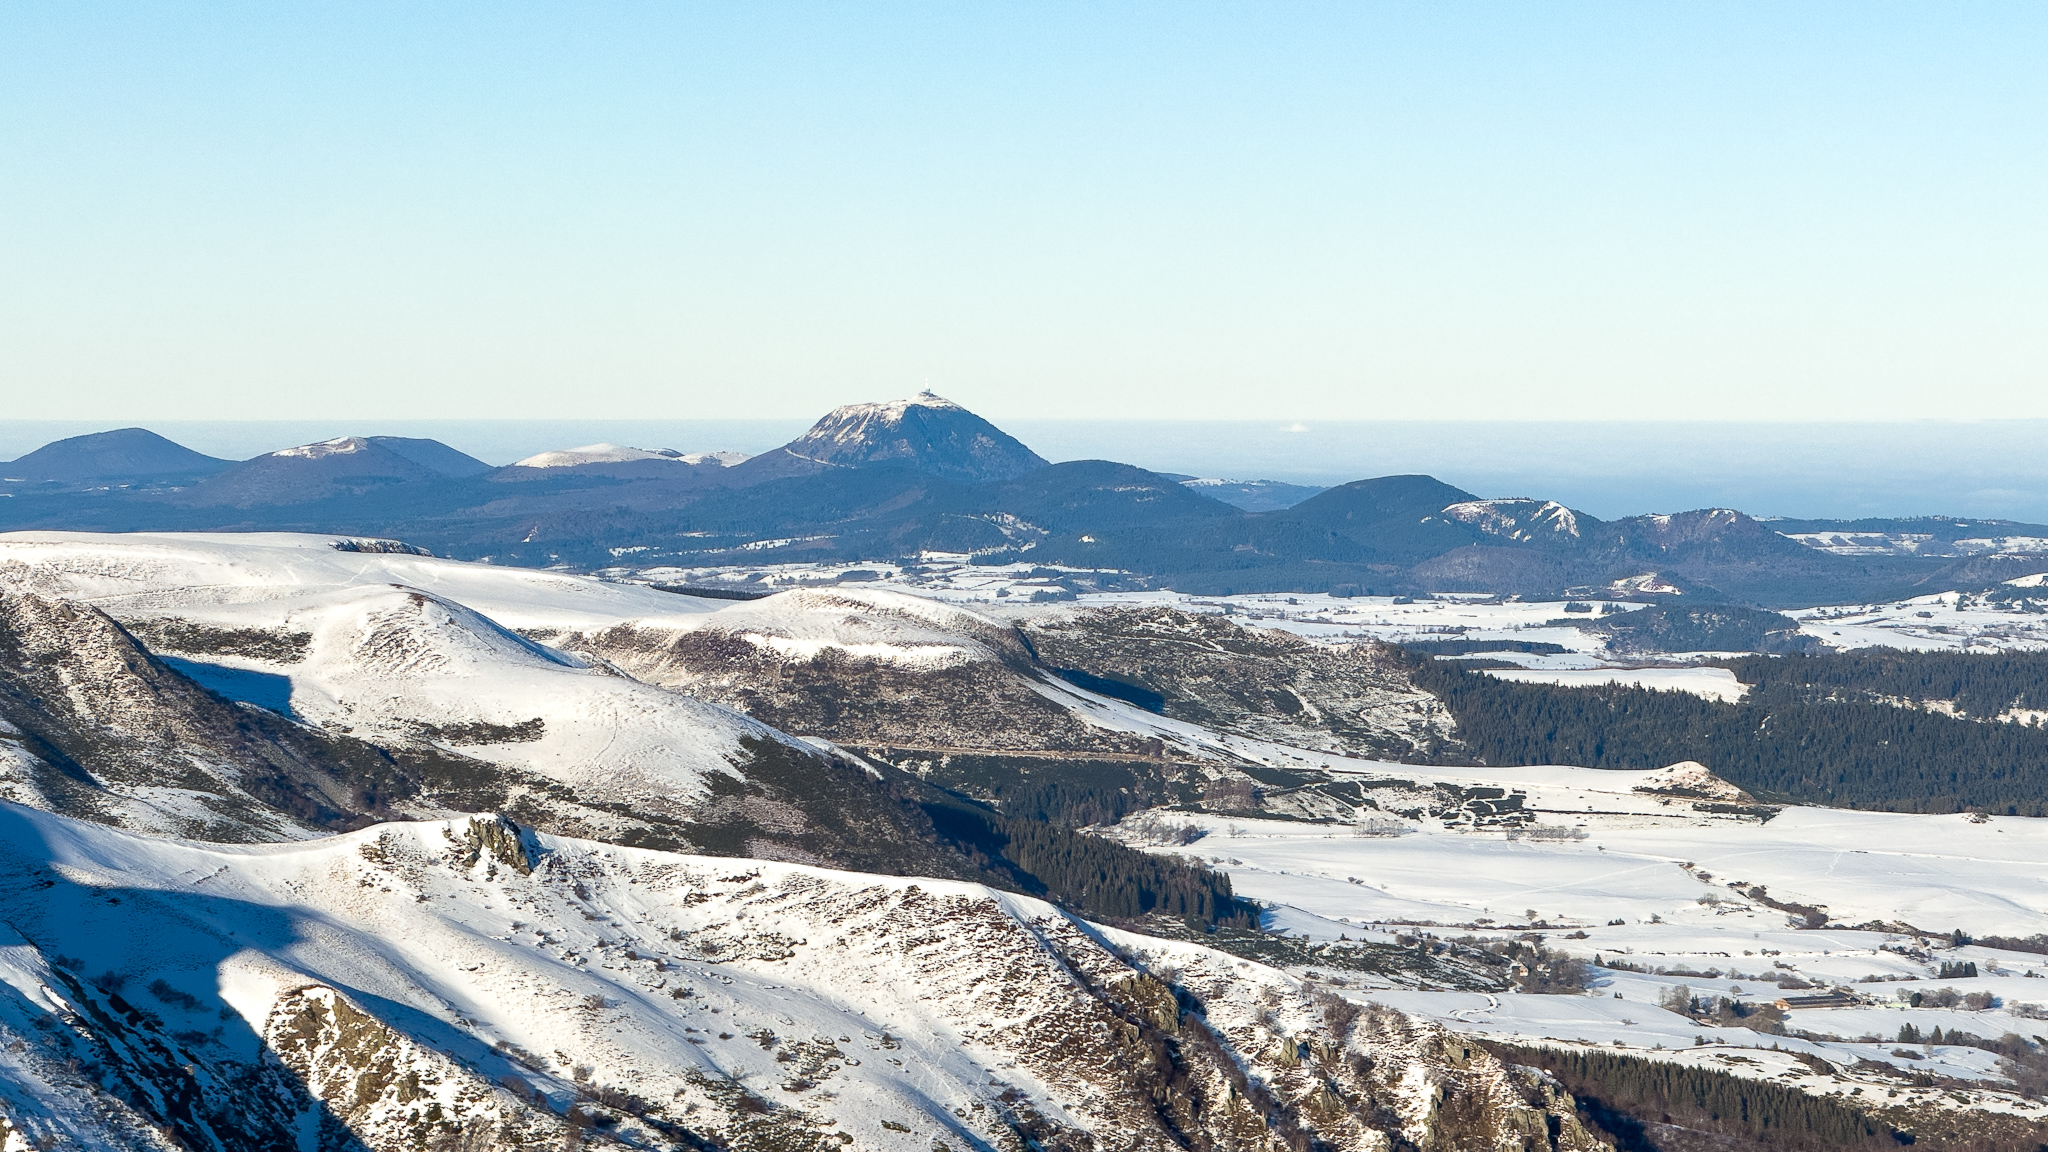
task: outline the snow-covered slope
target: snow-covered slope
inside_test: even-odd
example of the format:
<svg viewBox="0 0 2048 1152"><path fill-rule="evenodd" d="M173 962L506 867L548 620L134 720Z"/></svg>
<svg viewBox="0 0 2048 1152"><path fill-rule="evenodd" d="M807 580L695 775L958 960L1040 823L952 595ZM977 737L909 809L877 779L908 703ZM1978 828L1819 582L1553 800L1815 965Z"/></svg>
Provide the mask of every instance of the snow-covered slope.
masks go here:
<svg viewBox="0 0 2048 1152"><path fill-rule="evenodd" d="M596 584L390 553L348 553L287 537L279 548L251 548L227 541L197 542L199 556L129 544L130 556L95 570L90 560L44 558L20 583L79 596L117 611L161 650L184 656L180 670L228 696L246 696L254 683L274 684L283 697L257 700L324 729L383 740L425 738L460 747L466 755L547 778L590 800L609 802L653 794L691 805L707 796L706 774L734 775L742 738L774 740L772 731L724 709L619 676L518 636L473 607L406 583L365 580L364 574L433 577L448 573L456 585L497 582L515 595L539 583L557 601L560 590ZM641 589L606 590L613 603L632 592L669 611L689 601Z"/></svg>
<svg viewBox="0 0 2048 1152"><path fill-rule="evenodd" d="M0 1125L11 1147L70 1141L94 1148L509 1148L536 1144L760 1149L1137 1148L1279 1149L1303 1139L1346 1151L1390 1146L1593 1149L1566 1096L1433 1028L1378 1009L1361 1014L1277 972L1198 947L1100 930L1037 902L966 885L648 852L537 835L497 818L377 827L313 844L232 849L150 841L9 806L0 809L0 867L31 882L0 890Z"/></svg>
<svg viewBox="0 0 2048 1152"><path fill-rule="evenodd" d="M973 482L1009 479L1046 466L1047 462L1008 434L953 401L925 392L913 398L893 402L844 405L831 411L797 440L734 467L734 482L751 483L785 476L806 475L830 468L894 465L953 480Z"/></svg>
<svg viewBox="0 0 2048 1152"><path fill-rule="evenodd" d="M601 627L627 620L667 621L721 608L727 603L665 593L643 585L618 584L559 572L438 559L386 543L333 535L277 533L124 533L25 532L0 534L0 585L91 602L124 620L154 612L217 611L227 615L242 606L259 620L266 604L323 590L377 584L405 586L463 604L509 629Z"/></svg>
<svg viewBox="0 0 2048 1152"><path fill-rule="evenodd" d="M1779 1076L1789 1064L1758 1049L1817 1056L1836 1070L1802 1085L1806 1091L1935 1108L1989 1108L2048 1118L2011 1095L1994 1052L1964 1045L1901 1048L1901 1027L1986 1038L2037 1035L2048 1000L2048 956L1966 941L2001 936L2038 949L2048 920L2047 821L2020 818L1898 814L1760 805L1692 762L1647 772L1570 768L1429 768L1332 762L1324 796L1358 803L1338 824L1173 812L1135 815L1113 833L1156 850L1191 854L1229 872L1237 891L1269 903L1271 925L1324 943L1346 938L1364 949L1353 977L1402 1010L1430 1015L1459 1030L1529 1041L1593 1044L1745 1074ZM1422 936L1485 942L1528 940L1534 932L1549 948L1608 963L1577 996L1455 990L1384 963ZM1782 996L1845 990L1843 1006L1793 1010L1784 1030L1673 1012L1660 1004L1680 984L1696 995L1769 1005ZM1903 1092L1913 1074L1953 1077L1974 1088L1942 1093L1929 1081ZM1981 1003L1913 1003L1944 989L1983 995ZM1475 797L1492 812L1475 821L1453 796ZM1977 966L1969 977L1942 977L1943 964ZM1336 967L1328 955L1303 958L1299 966Z"/></svg>
<svg viewBox="0 0 2048 1152"><path fill-rule="evenodd" d="M585 465L631 463L645 461L666 461L695 466L709 463L728 468L748 458L744 454L730 451L685 454L669 449L645 449L603 442L575 448L545 452L516 461L511 467L536 469L581 467Z"/></svg>
<svg viewBox="0 0 2048 1152"><path fill-rule="evenodd" d="M111 619L89 606L0 589L0 798L159 834L234 841L287 839L311 834L318 827L350 826L357 814L375 807L394 766L374 751L230 703L206 691L152 655Z"/></svg>
<svg viewBox="0 0 2048 1152"><path fill-rule="evenodd" d="M556 831L632 842L894 869L952 872L917 809L871 785L865 772L726 707L641 681L515 633L474 605L485 604L527 625L675 624L720 603L556 574L445 561L322 536L107 537L57 534L0 538L0 584L106 608L191 681L301 723L320 738L350 740L400 756L398 786L369 808L422 815L499 808Z"/></svg>

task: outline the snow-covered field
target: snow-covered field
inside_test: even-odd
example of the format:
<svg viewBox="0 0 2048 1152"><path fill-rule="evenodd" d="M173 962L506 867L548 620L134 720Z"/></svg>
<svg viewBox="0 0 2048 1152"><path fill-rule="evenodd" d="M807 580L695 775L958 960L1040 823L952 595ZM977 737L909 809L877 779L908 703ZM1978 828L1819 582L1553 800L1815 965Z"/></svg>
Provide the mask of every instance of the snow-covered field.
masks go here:
<svg viewBox="0 0 2048 1152"><path fill-rule="evenodd" d="M1733 1050L1779 1047L1816 1054L1839 1066L1866 1059L1962 1079L1996 1079L1996 1056L1955 1044L1892 1055L1901 1025L1990 1036L2048 1032L2048 955L1951 945L1950 932L2028 937L2048 928L2048 820L1869 813L1793 807L1768 820L1697 812L1688 801L1638 790L1658 783L1651 773L1568 768L1432 769L1358 764L1350 769L1361 777L1493 785L1521 793L1550 836L1450 829L1424 818L1362 832L1345 826L1177 812L1129 821L1131 841L1142 844L1154 819L1201 830L1192 844L1152 849L1185 853L1230 873L1237 892L1269 904L1273 926L1314 939L1392 942L1402 936L1509 938L1539 932L1548 946L1646 970L1598 969L1593 990L1577 997L1435 991L1404 980L1365 978L1375 998L1459 1028L1506 1036L1669 1050L1702 1049L1686 1059L1725 1065ZM1832 1039L1809 1041L1705 1025L1657 1006L1668 988L1770 1003L1788 976L1823 990L1848 986L1861 1001L1856 1007L1793 1010L1790 1027ZM1909 1008L1901 995L1944 988L1991 993L1997 1008ZM1808 930L1753 895L1758 884L1773 903L1823 907L1831 923L1861 927ZM1975 979L1937 979L1940 963L1976 963ZM1785 1058L1749 1052L1757 1070L1784 1071Z"/></svg>
<svg viewBox="0 0 2048 1152"><path fill-rule="evenodd" d="M1730 669L1716 667L1677 667L1568 669L1536 666L1514 669L1490 669L1487 674L1506 680L1567 686L1591 686L1609 684L1625 684L1647 689L1687 691L1705 698L1729 702L1739 701L1748 692L1748 686L1741 684Z"/></svg>
<svg viewBox="0 0 2048 1152"><path fill-rule="evenodd" d="M1948 592L1893 603L1794 610L1786 613L1801 621L1802 632L1838 649L1882 647L1919 651L1952 650L1986 652L2048 649L2048 613L2022 610L2019 606L1986 602L1983 598ZM2040 577L2024 577L2007 583L2020 589L2041 587Z"/></svg>

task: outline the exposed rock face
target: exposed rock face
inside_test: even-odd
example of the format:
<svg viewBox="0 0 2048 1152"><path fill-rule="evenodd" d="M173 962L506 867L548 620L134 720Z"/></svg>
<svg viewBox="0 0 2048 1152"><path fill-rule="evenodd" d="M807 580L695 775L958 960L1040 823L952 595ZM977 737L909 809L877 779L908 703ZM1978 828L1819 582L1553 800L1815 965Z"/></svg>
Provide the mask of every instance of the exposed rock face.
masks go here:
<svg viewBox="0 0 2048 1152"><path fill-rule="evenodd" d="M384 815L429 816L501 808L550 831L660 847L939 875L979 875L934 842L927 817L858 767L788 742L751 724L698 787L686 791L652 773L610 781L607 788L579 788L511 758L484 759L470 753L530 740L517 726L461 725L366 726L367 739L310 728L216 695L159 660L95 607L23 593L0 593L0 799L153 834L212 841L264 842L362 826ZM288 629L212 629L159 618L146 630L171 648L288 672L307 658L308 636ZM415 629L387 628L370 648L403 664L434 664L437 651L420 645ZM388 680L385 694L397 698L398 680Z"/></svg>
<svg viewBox="0 0 2048 1152"><path fill-rule="evenodd" d="M1577 1125L1570 1097L1432 1026L1315 991L1282 973L1201 947L1094 928L1039 902L969 886L624 849L497 827L532 853L527 873L475 849L470 822L384 826L322 842L235 853L154 842L17 809L0 809L0 862L29 882L0 894L0 917L21 932L0 941L1 1116L25 1142L68 1138L93 1148L386 1149L600 1146L831 1150L846 1145L924 1152L934 1147L1097 1149L1357 1150L1474 1148L1590 1152L1601 1146Z"/></svg>
<svg viewBox="0 0 2048 1152"><path fill-rule="evenodd" d="M93 607L24 593L0 592L0 799L167 835L216 840L267 840L308 835L316 827L348 826L411 790L396 764L369 747L323 740L281 720L225 701L162 664L118 624Z"/></svg>
<svg viewBox="0 0 2048 1152"><path fill-rule="evenodd" d="M1076 714L1072 695L1064 696L1013 628L978 614L895 593L802 589L714 614L688 630L623 626L585 634L549 636L558 646L606 661L636 677L737 709L777 729L845 744L968 748L980 750L1136 753L1155 742L1145 735L1119 731Z"/></svg>
<svg viewBox="0 0 2048 1152"><path fill-rule="evenodd" d="M1224 617L1157 608L1019 609L1016 624L895 593L810 590L785 593L704 618L687 630L629 626L547 638L560 646L608 661L635 676L734 707L782 730L852 745L1023 753L1156 754L1183 730L1097 715L1071 687L1079 686L1170 718L1240 735L1322 751L1396 757L1432 750L1452 737L1452 719L1429 694L1415 687L1399 655L1378 645L1323 648L1282 633L1239 627ZM1185 754L1230 759L1213 748L1189 745Z"/></svg>
<svg viewBox="0 0 2048 1152"><path fill-rule="evenodd" d="M1240 627L1223 617L1163 609L1015 608L1016 623L894 592L840 589L791 591L698 618L686 629L630 625L545 639L638 677L738 709L783 731L827 739L1009 812L1026 811L1071 824L1107 823L1145 806L1199 803L1214 809L1349 818L1359 798L1278 794L1320 778L1261 772L1226 742L1197 728L1337 754L1392 758L1428 757L1455 742L1451 719L1433 697L1415 687L1400 654L1376 645L1324 649L1283 633Z"/></svg>
<svg viewBox="0 0 2048 1152"><path fill-rule="evenodd" d="M579 1124L485 1079L478 1071L384 1023L332 987L315 984L294 989L275 1000L262 1033L270 1053L306 1095L323 1147L359 1147L381 1152L445 1146L484 1150L558 1146L586 1137ZM616 1141L600 1133L593 1145L617 1148Z"/></svg>
<svg viewBox="0 0 2048 1152"><path fill-rule="evenodd" d="M1146 607L1040 610L1020 618L1019 628L1044 663L1137 687L1155 695L1165 716L1247 736L1332 753L1399 758L1434 750L1454 738L1454 721L1432 696L1415 686L1399 654L1379 644L1321 647L1282 632L1239 627L1224 617Z"/></svg>

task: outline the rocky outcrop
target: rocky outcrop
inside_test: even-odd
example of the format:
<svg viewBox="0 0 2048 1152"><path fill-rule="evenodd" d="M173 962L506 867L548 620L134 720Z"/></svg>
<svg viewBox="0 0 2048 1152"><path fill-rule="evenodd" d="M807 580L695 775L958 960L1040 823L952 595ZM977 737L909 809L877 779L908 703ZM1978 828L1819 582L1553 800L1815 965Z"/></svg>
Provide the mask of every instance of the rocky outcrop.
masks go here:
<svg viewBox="0 0 2048 1152"><path fill-rule="evenodd" d="M1018 627L1043 663L1148 693L1164 715L1227 732L1319 751L1399 759L1428 754L1455 739L1454 722L1446 709L1413 683L1407 664L1395 650L1371 643L1335 647L1315 645L1285 632L1239 626L1227 617L1159 607L1039 609L1020 616Z"/></svg>
<svg viewBox="0 0 2048 1152"><path fill-rule="evenodd" d="M92 606L25 593L0 592L0 799L166 835L215 840L269 840L310 834L313 829L357 826L412 789L398 765L372 747L326 739L266 713L233 704L194 683L156 658L117 623Z"/></svg>
<svg viewBox="0 0 2048 1152"><path fill-rule="evenodd" d="M1204 947L1101 929L1041 903L969 885L641 851L543 836L495 820L385 826L321 842L240 854L164 844L10 809L0 856L26 883L0 896L0 917L23 933L0 942L0 1113L28 1143L66 1139L94 1148L389 1149L605 1146L807 1150L977 1148L1382 1152L1393 1148L1595 1152L1568 1095L1440 1029Z"/></svg>

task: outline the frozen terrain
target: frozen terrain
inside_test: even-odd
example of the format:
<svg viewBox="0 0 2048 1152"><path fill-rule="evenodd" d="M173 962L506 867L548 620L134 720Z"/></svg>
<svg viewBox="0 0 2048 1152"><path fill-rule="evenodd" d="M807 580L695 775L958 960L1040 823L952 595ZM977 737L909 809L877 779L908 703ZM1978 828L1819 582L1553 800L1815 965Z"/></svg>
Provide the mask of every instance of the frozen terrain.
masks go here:
<svg viewBox="0 0 2048 1152"><path fill-rule="evenodd" d="M1535 932L1551 947L1607 962L1584 995L1535 995L1436 990L1410 976L1354 976L1376 998L1458 1028L1533 1041L1570 1041L1681 1054L1689 1061L1776 1076L1795 1063L1765 1048L1810 1053L1840 1068L1876 1062L1868 1072L1814 1080L1816 1090L1932 1101L1939 1092L1911 1089L1901 1077L1920 1071L1996 1087L1997 1056L1972 1047L1897 1044L1901 1026L1990 1037L2048 1032L2048 955L1955 944L1952 932L2036 938L2048 923L2048 822L2013 818L1903 815L1792 807L1761 818L1733 805L1702 804L1704 778L1570 768L1429 769L1330 763L1334 776L1417 787L1442 782L1506 789L1536 821L1522 827L1485 829L1400 814L1402 788L1380 791L1382 812L1349 826L1195 813L1159 813L1126 820L1126 838L1145 844L1163 823L1193 843L1154 849L1187 853L1228 871L1238 892L1267 902L1272 925L1311 939L1391 943L1417 937L1511 939ZM1658 1005L1679 984L1694 994L1761 1002L1842 987L1856 997L1853 1006L1792 1010L1788 1024L1809 1040L1703 1023ZM1909 995L1948 989L1989 993L1994 1008L1911 1007ZM1975 963L1975 978L1939 978L1940 964ZM1812 928L1787 908L1817 910L1826 927ZM1971 1105L2026 1109L2003 1096Z"/></svg>
<svg viewBox="0 0 2048 1152"><path fill-rule="evenodd" d="M1470 936L1478 947L1527 939L1603 964L1582 994L1530 995L1495 977L1454 986L1432 969L1285 962L1292 974L1076 923L1036 903L967 886L639 851L455 820L249 850L155 843L7 808L19 836L49 846L54 899L97 915L15 945L1 1027L91 995L91 975L135 969L142 943L91 938L103 893L153 908L203 889L218 927L169 986L267 1038L283 1011L318 1031L355 1010L464 1058L497 1124L605 1106L622 1133L694 1105L714 1126L736 1124L758 1096L812 1136L865 1124L857 1143L927 1149L934 1138L1001 1143L998 1131L1135 1125L1103 1080L1082 1083L1027 1037L1039 1012L1110 1024L1145 1011L1100 990L1158 969L1224 1006L1275 998L1285 1010L1219 1007L1210 1019L1262 1054L1314 1026L1299 980L1424 1015L1449 1028L1540 1043L1600 1044L1894 1104L2036 1112L2002 1088L1997 1056L1975 1046L1908 1042L1900 1034L2048 1035L2048 957L1963 942L1962 936L2039 938L2048 927L2048 823L2016 818L1900 815L1765 805L1698 769L1420 768L1365 759L1325 712L1397 732L1442 722L1377 668L1305 661L1317 682L1252 687L1295 694L1285 723L1169 714L1044 672L1062 645L1178 645L1201 655L1183 673L1214 688L1230 654L1258 665L1277 644L1354 656L1360 640L1496 642L1562 650L1482 654L1521 665L1494 674L1559 683L1621 681L1732 700L1742 688L1719 667L1622 659L1573 622L1599 618L1598 605L1467 597L1187 596L1161 591L1074 594L1058 570L944 564L648 571L617 580L433 559L384 542L318 535L33 534L0 536L0 586L102 609L206 686L330 731L429 742L615 808L700 800L736 771L744 741L819 732L746 714L780 692L863 717L894 707L908 717L965 684L986 689L1041 740L1061 724L1075 753L1224 774L1276 767L1323 775L1315 784L1266 784L1263 815L1176 804L1123 820L1108 835L1219 867L1290 936L1400 951ZM2035 613L1953 598L1801 614L1804 629L1844 648L1918 638L1933 646L2022 642ZM1753 1004L1841 987L1850 1003L1790 1010L1785 1036L1661 1008L1674 987ZM55 1048L1 1104L37 1132L98 1122L70 1109ZM975 949L1077 982L1043 1004L980 966ZM1430 1042L1386 1024L1371 1042L1429 1061ZM700 598L653 584L779 592L764 599ZM429 1123L384 1101L359 1118L371 1126ZM957 752L958 717L940 717L929 752ZM1976 1003L1914 1006L1903 995L1949 990Z"/></svg>
<svg viewBox="0 0 2048 1152"><path fill-rule="evenodd" d="M1796 610L1788 613L1801 621L1803 632L1841 650L1878 647L1925 651L1944 650L1985 652L2041 650L2048 647L2048 615L2040 612L2042 577L2019 577L2001 586L2016 594L2004 599L1950 592L1883 604L1857 605Z"/></svg>
<svg viewBox="0 0 2048 1152"><path fill-rule="evenodd" d="M21 883L0 894L0 1133L12 1148L74 1142L97 1148L475 1147L545 1146L930 1149L942 1145L1016 1150L1090 1140L1137 1148L1174 1148L1173 1132L1202 1131L1229 1148L1240 1124L1306 1126L1327 1147L1367 1151L1396 1138L1489 1148L1530 1125L1564 1133L1563 1148L1590 1152L1594 1143L1539 1082L1384 1011L1355 1024L1314 1004L1297 978L1202 948L1095 928L1042 903L965 885L652 852L537 835L493 817L375 827L314 843L234 848L152 840L0 805L0 858ZM1453 1117L1411 1083L1451 1084L1469 1100ZM1333 1115L1294 1104L1335 1090L1352 1099ZM1181 1103L1163 1110L1148 1093L1170 1073ZM1154 1068L1168 1035L1187 1042L1170 1067ZM1240 1093L1247 1072L1258 1078L1263 1118Z"/></svg>

